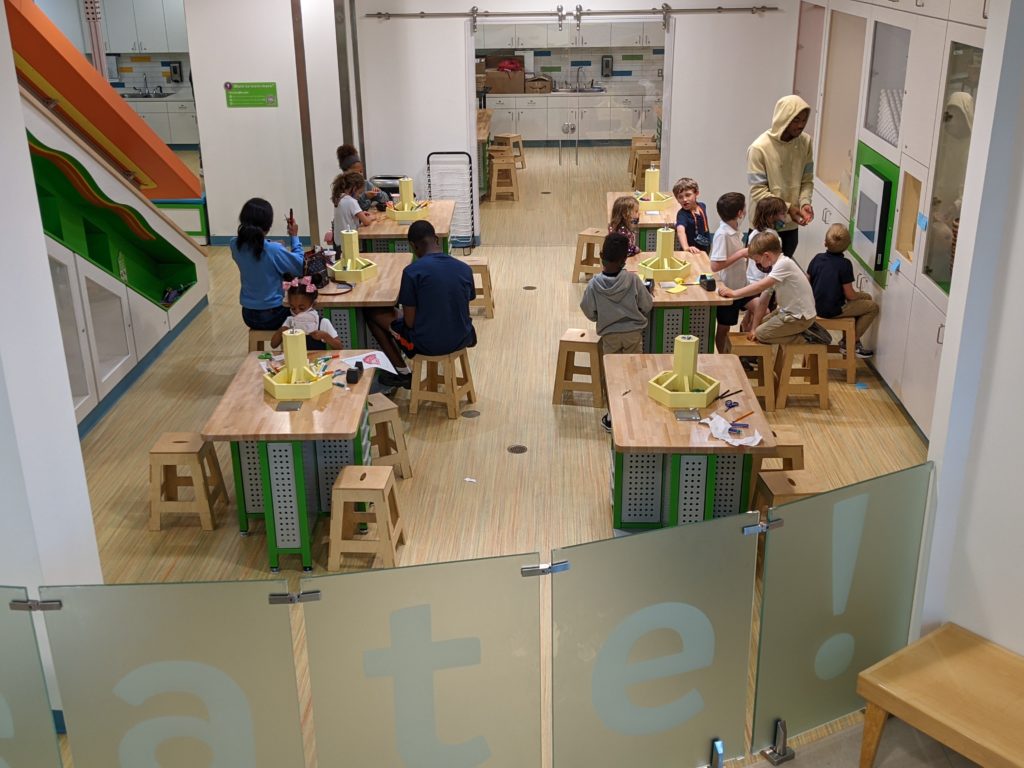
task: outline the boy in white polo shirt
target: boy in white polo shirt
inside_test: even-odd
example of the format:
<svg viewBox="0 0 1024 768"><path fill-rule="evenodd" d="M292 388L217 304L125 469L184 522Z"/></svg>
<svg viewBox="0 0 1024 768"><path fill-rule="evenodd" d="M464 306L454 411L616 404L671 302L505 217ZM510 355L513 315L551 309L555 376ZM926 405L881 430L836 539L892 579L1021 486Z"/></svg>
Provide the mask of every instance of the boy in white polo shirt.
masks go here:
<svg viewBox="0 0 1024 768"><path fill-rule="evenodd" d="M758 295L763 292L774 291L779 306L761 322L758 316L754 317L753 331L747 337L768 344L789 344L803 341L805 332L814 324L816 317L815 301L809 281L795 261L782 254L782 242L775 232L769 231L760 233L753 237L748 245L748 257L755 260L763 268L771 268L770 273L760 280L737 290L722 286L718 293L727 298L741 298ZM755 315L763 314L766 302L756 302Z"/></svg>
<svg viewBox="0 0 1024 768"><path fill-rule="evenodd" d="M742 193L730 192L721 196L715 205L720 219L719 227L714 234L710 252L711 267L719 284L732 289L740 289L746 286L746 253L738 227L745 214L745 197ZM726 354L731 352L729 333L732 326L737 324L740 310L746 307L751 297L736 299L732 304L716 307L717 327L715 341L717 352Z"/></svg>

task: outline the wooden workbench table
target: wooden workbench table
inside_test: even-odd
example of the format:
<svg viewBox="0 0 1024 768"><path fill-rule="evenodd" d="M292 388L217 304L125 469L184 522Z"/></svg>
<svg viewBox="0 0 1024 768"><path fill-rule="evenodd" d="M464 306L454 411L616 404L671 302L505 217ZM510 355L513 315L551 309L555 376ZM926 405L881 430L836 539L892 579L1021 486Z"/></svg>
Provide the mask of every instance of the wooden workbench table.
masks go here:
<svg viewBox="0 0 1024 768"><path fill-rule="evenodd" d="M680 206L676 200L672 199L665 209L659 211L645 212L640 212L637 236L637 243L642 251L655 251L657 247L656 234L658 229L666 226L675 229L677 216ZM633 191L607 192L607 212L606 221L611 221L611 212L615 201L618 197L625 196L629 197L634 195ZM678 250L680 247L677 241L674 247ZM671 195L671 190L663 191L667 194Z"/></svg>
<svg viewBox="0 0 1024 768"><path fill-rule="evenodd" d="M724 415L731 419L752 411L742 422L750 425L743 435L752 435L756 429L763 437L758 446L734 446L712 437L708 426L695 422L677 421L674 411L657 403L647 395L648 380L673 366L670 354L650 355L609 355L603 359L612 425L614 527L619 528L651 528L747 512L753 455L774 455L776 441L736 355L698 355L698 370L720 381L721 392L740 390L740 394L729 396L740 404ZM724 399L701 411L702 417L724 408Z"/></svg>
<svg viewBox="0 0 1024 768"><path fill-rule="evenodd" d="M653 353L672 353L675 336L682 334L694 335L701 339L700 351L709 354L714 352L714 340L716 329L715 307L732 304L732 300L721 297L717 292L706 291L698 285L689 285L684 292L671 293L656 281L653 296L653 306L645 338L645 351ZM697 283L701 274L711 274L709 255L702 252L697 254L678 252L676 257L691 263L690 273L684 282ZM636 256L627 259L626 270L637 272L639 261L657 255L652 252L642 252Z"/></svg>
<svg viewBox="0 0 1024 768"><path fill-rule="evenodd" d="M410 253L375 253L368 257L377 264L377 275L371 280L354 284L350 292L339 294L332 293L338 286L333 282L319 293L317 307L325 318L329 320L337 332L343 348L354 348L374 345L371 334L367 330L361 310L367 307L392 307L396 305L400 289L402 270L413 261Z"/></svg>
<svg viewBox="0 0 1024 768"><path fill-rule="evenodd" d="M384 213L374 214L374 220L370 225L357 228L360 245L360 250L364 252L381 253L410 252L410 247L407 238L410 223L400 223L388 218ZM445 252L449 250L448 242L456 204L454 200L430 200L425 220L430 221Z"/></svg>
<svg viewBox="0 0 1024 768"><path fill-rule="evenodd" d="M252 517L265 519L270 568L277 571L280 554L300 554L304 569L312 568L311 537L317 514L329 512L331 488L342 466L368 463L369 439L366 403L373 371L366 372L359 382L346 388L334 387L317 397L302 402L296 411L277 411L280 401L265 393L258 352L248 355L201 432L205 440L230 441L240 529L246 535ZM346 368L339 360L362 351L309 352L310 360L330 354L335 356L328 371Z"/></svg>

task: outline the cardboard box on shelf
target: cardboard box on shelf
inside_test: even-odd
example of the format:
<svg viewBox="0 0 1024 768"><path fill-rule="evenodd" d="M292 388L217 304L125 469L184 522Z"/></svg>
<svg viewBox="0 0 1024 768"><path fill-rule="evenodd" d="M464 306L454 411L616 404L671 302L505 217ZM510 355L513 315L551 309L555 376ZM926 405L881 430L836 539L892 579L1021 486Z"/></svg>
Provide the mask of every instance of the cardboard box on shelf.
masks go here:
<svg viewBox="0 0 1024 768"><path fill-rule="evenodd" d="M490 87L492 94L521 94L525 92L525 75L523 71L511 72L489 69L485 72L486 85Z"/></svg>
<svg viewBox="0 0 1024 768"><path fill-rule="evenodd" d="M475 70L476 74L480 75L485 73L486 69L486 61L482 58L477 58L475 64Z"/></svg>
<svg viewBox="0 0 1024 768"><path fill-rule="evenodd" d="M552 92L552 81L549 77L538 75L534 75L525 80L525 93L536 93L543 94Z"/></svg>

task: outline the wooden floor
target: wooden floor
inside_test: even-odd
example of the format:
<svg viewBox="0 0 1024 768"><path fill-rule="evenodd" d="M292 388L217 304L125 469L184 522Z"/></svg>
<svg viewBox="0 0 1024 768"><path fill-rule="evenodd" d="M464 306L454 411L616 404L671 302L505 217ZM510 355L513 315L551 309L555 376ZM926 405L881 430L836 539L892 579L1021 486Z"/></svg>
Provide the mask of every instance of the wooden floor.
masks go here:
<svg viewBox="0 0 1024 768"><path fill-rule="evenodd" d="M550 549L612 536L609 502L609 438L598 423L603 411L582 405L550 404L558 337L569 327L587 327L578 305L585 286L569 282L576 232L588 226L605 226L605 192L628 186L625 149L581 148L579 167L568 152L559 167L556 149L528 149L528 169L520 172L521 201L481 205L483 245L474 252L489 257L496 302L495 318L475 320L480 343L470 354L481 416L448 421L441 407L427 407L410 420L405 392L399 398L413 462L414 478L397 483L409 544L400 562L405 565L531 552L547 561ZM239 537L233 511L219 510L217 531L203 533L194 522L167 523L161 533L147 531L148 449L163 431L200 431L246 352L246 333L239 314L237 271L226 248L209 248L210 303L82 442L104 577L107 583L154 582L269 578L262 525L248 538ZM769 415L770 422L798 426L805 438L807 466L836 488L917 464L925 460L926 446L877 378L862 364L858 373L861 389L832 378L830 410L796 406ZM300 572L298 559L285 556L282 571L294 584ZM314 550L317 572L323 572L326 554L322 546ZM218 447L223 469L231 470L227 447ZM296 644L301 647L304 629L296 618ZM508 453L512 444L526 445L526 454ZM308 699L301 702L308 723Z"/></svg>

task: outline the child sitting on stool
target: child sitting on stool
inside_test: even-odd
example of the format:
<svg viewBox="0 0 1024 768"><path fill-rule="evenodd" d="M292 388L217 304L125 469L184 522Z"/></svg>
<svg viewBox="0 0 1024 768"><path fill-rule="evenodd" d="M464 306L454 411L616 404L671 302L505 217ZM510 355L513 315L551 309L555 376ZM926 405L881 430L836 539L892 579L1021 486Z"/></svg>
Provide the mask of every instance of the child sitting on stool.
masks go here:
<svg viewBox="0 0 1024 768"><path fill-rule="evenodd" d="M342 345L336 330L328 319L321 317L314 307L319 293L309 276L287 280L282 285L287 294L286 299L292 314L286 318L281 328L274 333L271 340L271 347L280 348L284 331L290 329L302 330L307 335L306 344L308 350L341 349Z"/></svg>
<svg viewBox="0 0 1024 768"><path fill-rule="evenodd" d="M852 265L845 257L844 253L851 241L848 227L838 224L832 224L827 231L824 243L826 252L815 255L807 268L814 296L818 316L825 318L855 318L856 356L862 359L873 357L874 351L863 347L861 340L878 316L879 306L867 293L854 291L854 275ZM845 349L845 337L840 343L840 348Z"/></svg>
<svg viewBox="0 0 1024 768"><path fill-rule="evenodd" d="M755 260L764 269L770 268L770 272L760 280L736 290L723 286L717 292L725 298L743 298L771 291L776 295L779 307L760 322L767 305L767 301L757 302L753 320L753 329L748 335L749 339L768 344L790 344L804 341L804 334L815 324L816 314L814 298L809 281L795 261L782 253L782 243L780 238L773 230L759 233L752 238L748 246L748 257Z"/></svg>

